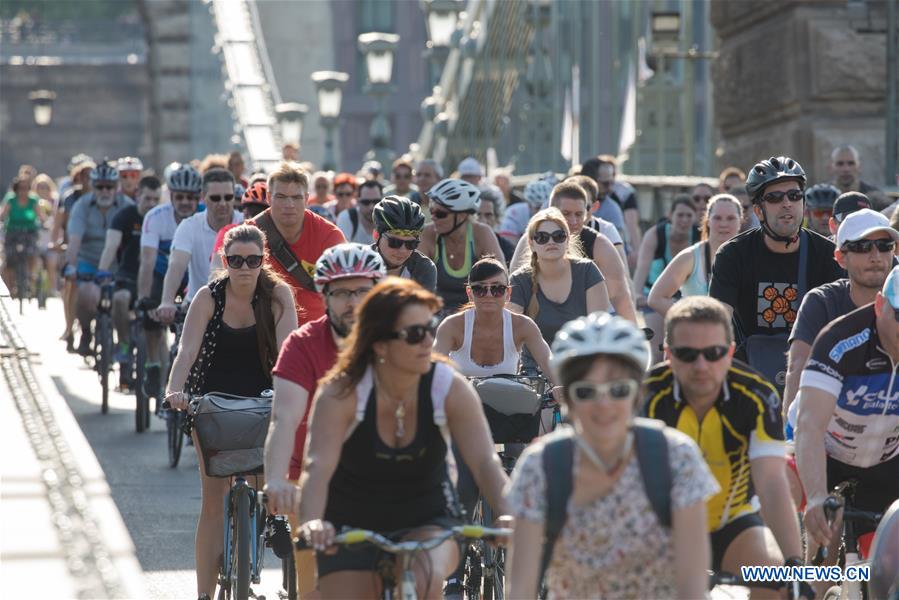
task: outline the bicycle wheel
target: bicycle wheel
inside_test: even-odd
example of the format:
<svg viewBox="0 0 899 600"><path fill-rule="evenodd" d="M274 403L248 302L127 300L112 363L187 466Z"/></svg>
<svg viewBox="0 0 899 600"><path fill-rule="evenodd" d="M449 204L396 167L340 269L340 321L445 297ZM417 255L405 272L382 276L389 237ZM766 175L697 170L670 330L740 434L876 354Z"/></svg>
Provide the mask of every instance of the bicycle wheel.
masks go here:
<svg viewBox="0 0 899 600"><path fill-rule="evenodd" d="M176 468L179 464L183 443L183 433L181 429L184 417L182 412L171 409L169 409L166 419L169 463L170 468Z"/></svg>
<svg viewBox="0 0 899 600"><path fill-rule="evenodd" d="M20 255L17 258L15 273L16 273L16 294L18 299L20 316L24 315L24 302L28 295L27 288L27 279L28 275L26 265L26 259Z"/></svg>
<svg viewBox="0 0 899 600"><path fill-rule="evenodd" d="M296 566L292 555L287 558L281 560L282 572L282 582L283 594L279 593L279 596L288 600L297 600Z"/></svg>
<svg viewBox="0 0 899 600"><path fill-rule="evenodd" d="M247 600L249 596L251 557L251 550L252 518L249 491L242 488L237 494L236 501L233 505L236 513L234 517L236 546L234 560L236 567L232 573L233 590L233 597L237 600Z"/></svg>
<svg viewBox="0 0 899 600"><path fill-rule="evenodd" d="M483 544L483 600L504 600L504 584L505 566L504 561L505 555L503 549L495 549L487 544ZM494 520L492 510L482 497L479 501L480 508L479 523L486 526L490 526Z"/></svg>
<svg viewBox="0 0 899 600"><path fill-rule="evenodd" d="M101 414L107 414L109 408L108 404L109 392L109 376L111 368L112 350L112 328L110 315L102 313L98 315L96 323L96 340L99 347L97 365L97 370L100 378L102 393Z"/></svg>
<svg viewBox="0 0 899 600"><path fill-rule="evenodd" d="M48 273L45 268L40 267L37 283L36 297L39 310L46 310L46 301L49 294L50 279Z"/></svg>
<svg viewBox="0 0 899 600"><path fill-rule="evenodd" d="M132 356L133 363L132 376L132 388L135 392L136 404L135 422L137 432L141 433L150 427L150 419L149 398L145 386L145 374L146 348L142 333L142 326L131 327L131 338L134 349Z"/></svg>

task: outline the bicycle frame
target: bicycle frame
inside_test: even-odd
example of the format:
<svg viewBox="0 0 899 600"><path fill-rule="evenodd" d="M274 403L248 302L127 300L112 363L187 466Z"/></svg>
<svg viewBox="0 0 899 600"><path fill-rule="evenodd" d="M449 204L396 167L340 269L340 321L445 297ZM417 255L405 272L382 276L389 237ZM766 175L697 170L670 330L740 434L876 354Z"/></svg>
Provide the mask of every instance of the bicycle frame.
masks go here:
<svg viewBox="0 0 899 600"><path fill-rule="evenodd" d="M222 564L219 577L219 584L223 590L228 590L228 597L233 597L237 594L242 596L238 579L240 575L239 562L239 540L235 540L234 535L239 526L236 520L243 518L238 512L241 506L240 496L245 496L247 500L245 505L249 512L246 524L249 529L249 583L259 584L263 563L264 553L263 532L260 525L265 520L265 509L257 501L257 490L250 485L244 475L233 477L234 482L223 502L225 518L223 524L224 543ZM250 592L249 596L255 596Z"/></svg>

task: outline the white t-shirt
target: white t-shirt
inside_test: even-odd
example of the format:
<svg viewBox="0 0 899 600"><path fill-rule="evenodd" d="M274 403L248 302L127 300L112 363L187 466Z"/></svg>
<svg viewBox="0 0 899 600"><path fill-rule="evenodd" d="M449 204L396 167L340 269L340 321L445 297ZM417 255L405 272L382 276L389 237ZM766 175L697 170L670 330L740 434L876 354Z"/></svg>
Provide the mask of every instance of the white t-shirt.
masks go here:
<svg viewBox="0 0 899 600"><path fill-rule="evenodd" d="M207 212L201 212L183 220L176 229L172 242L171 250L180 250L190 254L190 259L188 265L188 287L187 300L191 300L200 288L207 284L210 271L210 259L218 232L210 227L207 221ZM243 222L243 214L233 210L231 224L238 224Z"/></svg>
<svg viewBox="0 0 899 600"><path fill-rule="evenodd" d="M350 212L358 209L352 208L343 211L338 215L336 224L344 235L348 242L354 242L366 245L374 244L374 240L371 232L366 231L361 215L357 212L359 219L355 234L353 236L353 224Z"/></svg>
<svg viewBox="0 0 899 600"><path fill-rule="evenodd" d="M501 222L498 231L501 235L514 236L519 238L525 233L529 221L532 215L531 210L531 206L526 202L519 202L506 208Z"/></svg>

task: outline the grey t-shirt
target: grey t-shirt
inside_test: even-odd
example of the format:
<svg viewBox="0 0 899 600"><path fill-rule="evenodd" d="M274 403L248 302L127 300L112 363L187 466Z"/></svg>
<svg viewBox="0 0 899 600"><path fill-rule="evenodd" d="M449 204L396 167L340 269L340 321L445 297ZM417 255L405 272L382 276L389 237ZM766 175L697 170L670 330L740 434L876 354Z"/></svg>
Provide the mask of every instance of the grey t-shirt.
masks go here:
<svg viewBox="0 0 899 600"><path fill-rule="evenodd" d="M105 245L106 231L112 223L113 217L121 208L133 205L132 201L122 194L116 194L112 205L104 213L99 207L94 199L93 192L81 197L73 206L67 226L67 232L70 238L74 236L81 236L81 244L77 258L80 263L86 263L96 268L99 263L101 255Z"/></svg>
<svg viewBox="0 0 899 600"><path fill-rule="evenodd" d="M431 292L435 292L437 275L436 268L433 262L415 249L404 265L400 273L400 277L412 279Z"/></svg>
<svg viewBox="0 0 899 600"><path fill-rule="evenodd" d="M844 278L820 286L808 291L803 299L790 335L789 341L799 340L811 345L820 331L828 324L834 320L858 308L850 298L850 280Z"/></svg>
<svg viewBox="0 0 899 600"><path fill-rule="evenodd" d="M558 330L567 322L587 314L586 294L588 289L604 280L599 268L589 259L570 259L572 275L572 286L567 299L562 303L553 302L544 296L538 285L536 296L539 310L534 319L547 343L551 345ZM525 267L514 272L511 279L511 302L527 309L532 293L532 284L530 268Z"/></svg>

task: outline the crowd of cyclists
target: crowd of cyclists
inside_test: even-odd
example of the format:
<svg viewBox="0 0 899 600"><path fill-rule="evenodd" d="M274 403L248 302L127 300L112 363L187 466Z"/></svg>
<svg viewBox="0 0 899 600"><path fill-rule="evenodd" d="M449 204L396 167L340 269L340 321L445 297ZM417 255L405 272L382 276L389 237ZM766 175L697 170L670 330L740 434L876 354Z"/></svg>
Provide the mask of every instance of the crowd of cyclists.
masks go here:
<svg viewBox="0 0 899 600"><path fill-rule="evenodd" d="M398 539L423 540L470 520L482 502L508 531L504 593L511 597L704 598L713 572L739 573L744 565L808 565L821 545L832 564L839 556L841 522L822 508L835 485L856 480L855 507L882 514L899 499L899 365L899 209L887 195L859 179L859 152L841 145L832 154L833 181L812 184L797 159L781 156L721 172L717 189L704 182L669 199L667 215L653 224L642 220L638 190L617 178L618 164L608 155L592 157L563 176L545 172L515 190L508 170L487 175L476 158L465 158L450 175L438 161L397 158L384 181L381 164L368 163L357 173L330 173L287 159L271 172L248 175L239 152L169 165L159 176L134 157L97 160L77 154L59 182L24 164L3 199L4 279L14 295L34 295L42 272L65 308L62 338L71 352L90 357L102 286L114 286L111 309L122 388L144 386L167 403L156 411L189 409L192 397L214 392L249 398L274 390L261 479L270 512L287 515L292 533L313 549L294 551L299 598L378 597L382 552L373 546L353 550L334 542L345 528L373 530ZM545 383L546 404L532 415L542 434L516 447L506 444L514 469L496 454L498 417L472 381L522 375ZM223 546L221 526L228 479L207 475L195 431L203 500L196 532L197 596L215 598ZM419 597L471 598L467 547L450 539L418 555L412 565ZM752 597L821 597L827 585L751 586ZM141 310L146 380L131 381L132 323ZM167 327L186 312L177 356L169 361Z"/></svg>

